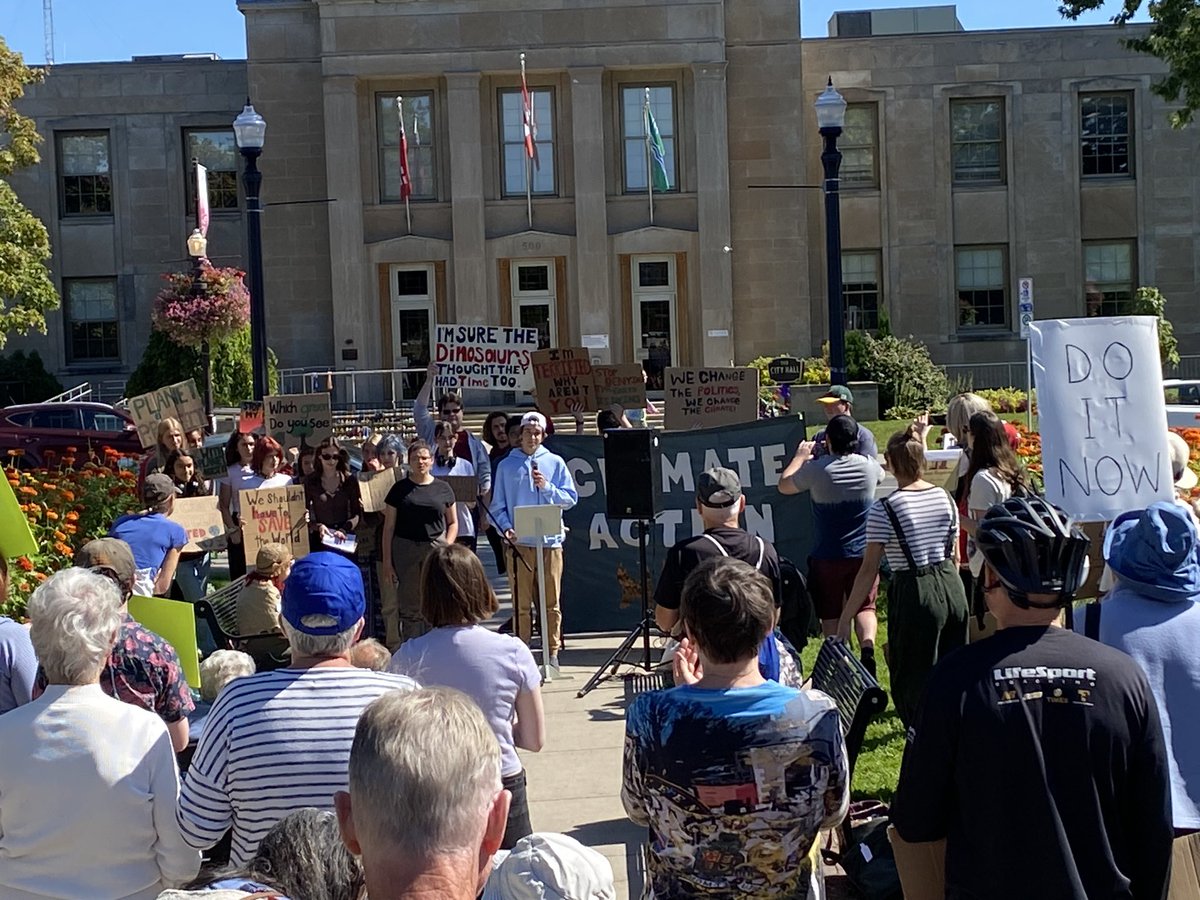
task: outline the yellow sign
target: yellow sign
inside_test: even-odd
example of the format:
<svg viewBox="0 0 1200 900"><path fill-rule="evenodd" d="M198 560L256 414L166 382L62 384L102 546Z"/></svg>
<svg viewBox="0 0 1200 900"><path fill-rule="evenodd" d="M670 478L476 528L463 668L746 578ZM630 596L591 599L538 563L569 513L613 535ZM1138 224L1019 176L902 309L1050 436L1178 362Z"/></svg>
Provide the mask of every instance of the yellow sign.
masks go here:
<svg viewBox="0 0 1200 900"><path fill-rule="evenodd" d="M128 610L131 616L143 626L161 637L174 648L189 686L198 689L200 684L199 656L194 608L192 604L158 597L131 596L128 602Z"/></svg>
<svg viewBox="0 0 1200 900"><path fill-rule="evenodd" d="M34 556L37 552L37 545L30 529L26 515L21 509L11 485L5 477L0 477L3 486L0 490L0 554L9 559L24 556Z"/></svg>

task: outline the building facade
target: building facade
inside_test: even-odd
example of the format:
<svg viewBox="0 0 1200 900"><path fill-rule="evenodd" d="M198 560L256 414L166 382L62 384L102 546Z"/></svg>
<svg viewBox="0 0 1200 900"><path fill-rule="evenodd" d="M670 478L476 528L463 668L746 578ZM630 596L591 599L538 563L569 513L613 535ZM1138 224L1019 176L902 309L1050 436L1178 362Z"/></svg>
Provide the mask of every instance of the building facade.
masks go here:
<svg viewBox="0 0 1200 900"><path fill-rule="evenodd" d="M456 1L244 0L248 60L195 60L56 67L22 104L48 140L44 163L13 180L22 198L50 226L65 303L46 338L13 339L12 346L36 346L64 381L95 371L129 372L141 356L160 273L183 266L189 220L185 161L198 154L215 173L210 253L216 263L240 264L244 231L230 124L248 94L269 125L262 157L264 275L270 343L285 368L423 369L434 322L537 326L546 344L587 347L604 362L642 360L655 387L665 365L722 365L785 352L807 355L819 349L827 324L820 149L812 102L830 77L849 102L842 151L842 269L848 328L873 329L886 311L893 331L925 340L937 361L978 370L977 382L1016 383L1006 364L1023 360L1015 297L1018 278L1033 277L1039 318L1122 312L1138 284L1156 284L1165 294L1184 352L1200 352L1197 145L1195 130L1172 131L1168 107L1148 90L1161 65L1126 50L1111 27L962 32L951 14L911 15L912 25L948 31L801 40L795 0L598 3L594 0ZM663 142L667 189L648 193L647 103ZM536 132L536 164L525 156L521 53ZM401 201L399 154L402 120L413 193ZM95 195L102 165L108 170L109 205Z"/></svg>

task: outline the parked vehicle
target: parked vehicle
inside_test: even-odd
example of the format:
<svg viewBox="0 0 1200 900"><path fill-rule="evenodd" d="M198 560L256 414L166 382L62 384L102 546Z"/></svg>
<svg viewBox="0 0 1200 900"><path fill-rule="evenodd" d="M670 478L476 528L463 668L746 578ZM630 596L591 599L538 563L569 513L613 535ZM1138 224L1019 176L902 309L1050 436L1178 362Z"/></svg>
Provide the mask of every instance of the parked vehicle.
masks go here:
<svg viewBox="0 0 1200 900"><path fill-rule="evenodd" d="M1200 428L1200 380L1167 379L1163 381L1168 427L1179 428Z"/></svg>
<svg viewBox="0 0 1200 900"><path fill-rule="evenodd" d="M0 454L23 451L17 463L24 467L61 464L73 458L76 465L81 465L94 454L101 458L106 447L128 456L139 456L142 451L135 424L127 414L107 404L81 401L28 404L11 406L0 411Z"/></svg>

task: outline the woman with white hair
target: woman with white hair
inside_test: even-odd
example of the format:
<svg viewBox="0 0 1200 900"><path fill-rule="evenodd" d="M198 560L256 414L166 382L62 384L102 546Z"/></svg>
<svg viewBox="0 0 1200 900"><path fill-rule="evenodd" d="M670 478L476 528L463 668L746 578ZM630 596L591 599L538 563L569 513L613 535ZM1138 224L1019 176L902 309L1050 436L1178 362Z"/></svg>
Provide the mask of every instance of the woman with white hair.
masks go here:
<svg viewBox="0 0 1200 900"><path fill-rule="evenodd" d="M199 854L184 843L174 816L179 784L170 737L162 720L151 711L108 697L97 682L108 661L123 615L121 596L111 580L88 570L71 567L52 576L29 599L32 643L50 683L39 698L0 717L0 895L7 900L42 898L112 898L148 900L165 888L194 877L199 867Z"/></svg>

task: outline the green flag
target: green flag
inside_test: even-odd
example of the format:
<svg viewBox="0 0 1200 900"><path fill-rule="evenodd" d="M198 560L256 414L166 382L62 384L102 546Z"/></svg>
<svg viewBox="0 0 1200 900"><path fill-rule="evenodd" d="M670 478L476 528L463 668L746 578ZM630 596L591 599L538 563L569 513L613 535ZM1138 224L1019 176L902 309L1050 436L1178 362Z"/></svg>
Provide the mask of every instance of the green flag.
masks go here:
<svg viewBox="0 0 1200 900"><path fill-rule="evenodd" d="M649 177L653 190L662 192L667 191L671 188L666 166L665 149L662 138L648 103L645 107L646 123L646 138L649 150L650 170Z"/></svg>

